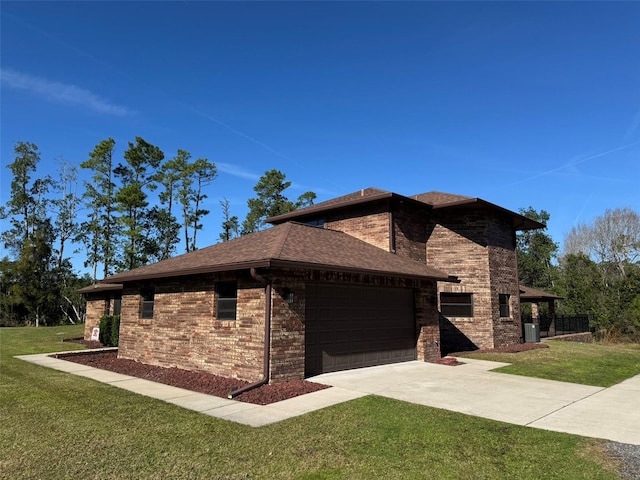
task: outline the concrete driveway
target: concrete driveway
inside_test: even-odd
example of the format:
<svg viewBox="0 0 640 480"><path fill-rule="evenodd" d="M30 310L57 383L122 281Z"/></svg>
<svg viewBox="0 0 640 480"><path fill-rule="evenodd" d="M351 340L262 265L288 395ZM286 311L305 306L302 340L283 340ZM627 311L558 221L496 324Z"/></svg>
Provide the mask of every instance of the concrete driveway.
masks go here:
<svg viewBox="0 0 640 480"><path fill-rule="evenodd" d="M33 354L16 357L34 364L81 376L219 418L257 427L280 421L370 394L375 394L409 402L521 425L640 445L640 374L608 389L498 373L489 371L507 364L463 358L464 364L455 367L415 361L319 375L308 380L336 387L292 398L264 406L239 402L94 368L52 357L47 354Z"/></svg>
<svg viewBox="0 0 640 480"><path fill-rule="evenodd" d="M464 358L462 365L449 366L426 363L416 361L319 375L309 380L361 393L374 394L414 403L525 426L606 439L626 443L640 445L640 375L609 388L595 387L500 373L489 371L506 364Z"/></svg>

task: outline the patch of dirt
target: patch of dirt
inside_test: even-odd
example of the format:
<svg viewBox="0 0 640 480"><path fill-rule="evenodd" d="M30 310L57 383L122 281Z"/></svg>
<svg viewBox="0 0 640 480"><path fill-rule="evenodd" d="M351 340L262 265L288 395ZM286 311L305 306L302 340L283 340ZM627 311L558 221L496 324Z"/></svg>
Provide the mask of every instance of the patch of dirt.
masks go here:
<svg viewBox="0 0 640 480"><path fill-rule="evenodd" d="M548 348L550 347L546 344L542 343L523 343L521 344L517 344L500 347L492 349L479 349L471 351L449 353L448 356L464 356L464 354L475 353L515 353L537 349Z"/></svg>
<svg viewBox="0 0 640 480"><path fill-rule="evenodd" d="M203 372L190 371L174 367L170 368L147 365L133 360L121 359L117 358L117 351L108 351L94 352L88 351L84 352L52 355L53 357L97 368L182 388L196 392L227 398L232 389L240 389L250 382L227 378ZM265 405L327 388L330 386L299 380L292 380L270 385L264 385L239 395L234 399L242 402Z"/></svg>

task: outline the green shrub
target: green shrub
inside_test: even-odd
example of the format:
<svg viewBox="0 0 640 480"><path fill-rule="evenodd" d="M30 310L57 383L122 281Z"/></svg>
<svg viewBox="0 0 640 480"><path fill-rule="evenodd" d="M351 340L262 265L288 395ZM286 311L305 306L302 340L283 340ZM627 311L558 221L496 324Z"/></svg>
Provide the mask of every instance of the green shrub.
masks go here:
<svg viewBox="0 0 640 480"><path fill-rule="evenodd" d="M120 316L107 315L103 315L100 320L100 326L99 341L105 346L114 347L118 346L119 336Z"/></svg>

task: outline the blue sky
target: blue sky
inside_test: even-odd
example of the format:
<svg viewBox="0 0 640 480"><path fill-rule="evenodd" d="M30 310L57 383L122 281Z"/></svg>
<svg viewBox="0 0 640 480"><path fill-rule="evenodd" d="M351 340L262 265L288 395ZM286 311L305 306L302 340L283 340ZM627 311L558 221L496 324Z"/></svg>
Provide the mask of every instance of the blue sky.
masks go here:
<svg viewBox="0 0 640 480"><path fill-rule="evenodd" d="M640 2L196 2L1 2L1 202L7 201L14 142L27 140L40 146L42 173L54 173L57 156L79 165L99 141L112 136L116 141L116 159L120 161L128 142L139 136L161 148L170 159L179 147L216 163L220 174L208 189L210 214L199 240L200 247L217 241L222 220L219 201L226 197L242 221L257 179L268 169L281 169L294 184L288 192L291 199L310 189L316 192L320 201L371 186L409 195L434 190L476 196L513 210L530 206L550 212L549 232L558 243L577 221L588 222L609 208L628 207L640 212Z"/></svg>

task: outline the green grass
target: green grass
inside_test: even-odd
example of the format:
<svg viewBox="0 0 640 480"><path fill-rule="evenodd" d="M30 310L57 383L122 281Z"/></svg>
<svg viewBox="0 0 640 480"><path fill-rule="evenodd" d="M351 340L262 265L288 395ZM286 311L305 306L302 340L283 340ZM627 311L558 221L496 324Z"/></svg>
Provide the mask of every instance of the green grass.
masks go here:
<svg viewBox="0 0 640 480"><path fill-rule="evenodd" d="M0 479L184 479L499 479L613 479L618 477L599 450L600 441L501 423L373 396L366 397L272 425L256 429L210 417L83 378L23 362L12 357L19 354L68 350L79 346L61 343L62 336L80 336L82 326L32 329L9 328L0 330Z"/></svg>
<svg viewBox="0 0 640 480"><path fill-rule="evenodd" d="M640 344L622 344L608 345L597 343L588 344L560 341L548 341L549 349L539 349L516 353L474 353L464 354L465 357L510 363L512 365L494 370L498 372L522 375L588 385L608 387L640 373Z"/></svg>

